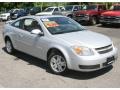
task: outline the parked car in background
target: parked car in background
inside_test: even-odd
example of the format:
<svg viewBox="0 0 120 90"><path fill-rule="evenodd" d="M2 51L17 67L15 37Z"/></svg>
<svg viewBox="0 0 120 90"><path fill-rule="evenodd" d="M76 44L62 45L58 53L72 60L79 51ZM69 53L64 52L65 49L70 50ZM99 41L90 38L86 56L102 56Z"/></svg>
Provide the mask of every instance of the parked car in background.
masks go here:
<svg viewBox="0 0 120 90"><path fill-rule="evenodd" d="M30 13L31 7L27 7L25 8L24 9L24 10L27 14L28 16Z"/></svg>
<svg viewBox="0 0 120 90"><path fill-rule="evenodd" d="M38 15L62 15L61 10L59 7L49 7L47 8L42 12L35 14Z"/></svg>
<svg viewBox="0 0 120 90"><path fill-rule="evenodd" d="M30 13L31 15L35 15L37 13L41 12L41 8L39 7L34 7L30 9Z"/></svg>
<svg viewBox="0 0 120 90"><path fill-rule="evenodd" d="M10 20L12 15L19 10L21 9L12 9L8 11L8 12L0 14L0 19L3 20Z"/></svg>
<svg viewBox="0 0 120 90"><path fill-rule="evenodd" d="M0 14L0 19L4 21L4 20L7 21L5 20L10 20L10 16L12 12L16 11L18 9L12 9L10 10Z"/></svg>
<svg viewBox="0 0 120 90"><path fill-rule="evenodd" d="M93 71L108 67L109 66L113 64L117 58L117 48L114 47L113 43L110 38L104 35L94 32L88 30L72 19L68 17L59 15L51 15L47 16L28 16L22 17L14 21L10 24L6 24L3 33L3 39L4 37L6 51L10 54L11 54L16 50L18 50L36 57L46 61L49 68L53 73L58 74L62 74L66 72L68 68L69 69L80 71L87 72Z"/></svg>
<svg viewBox="0 0 120 90"><path fill-rule="evenodd" d="M23 10L25 9L19 9L11 13L10 18L11 19L16 19L20 17L28 15L26 14L28 13Z"/></svg>
<svg viewBox="0 0 120 90"><path fill-rule="evenodd" d="M99 21L101 13L105 12L106 10L106 5L100 4L94 4L90 5L87 5L83 7L83 10L81 10L75 13L75 20L79 22L81 22L88 23L93 25L99 23Z"/></svg>
<svg viewBox="0 0 120 90"><path fill-rule="evenodd" d="M77 11L81 10L82 8L82 6L80 5L68 5L64 7L66 9L62 11L62 14L65 16L72 18L74 17L74 13Z"/></svg>
<svg viewBox="0 0 120 90"><path fill-rule="evenodd" d="M10 20L10 13L12 12L9 11L7 12L1 13L0 16L0 20L7 21L5 20Z"/></svg>
<svg viewBox="0 0 120 90"><path fill-rule="evenodd" d="M111 6L110 10L101 14L100 22L102 25L111 24L119 24L120 26L120 4L116 4L112 6Z"/></svg>

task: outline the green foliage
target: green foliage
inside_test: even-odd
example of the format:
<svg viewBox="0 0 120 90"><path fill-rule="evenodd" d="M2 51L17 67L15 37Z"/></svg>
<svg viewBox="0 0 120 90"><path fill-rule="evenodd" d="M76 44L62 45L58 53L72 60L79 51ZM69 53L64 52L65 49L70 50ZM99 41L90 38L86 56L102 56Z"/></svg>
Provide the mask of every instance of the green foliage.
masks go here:
<svg viewBox="0 0 120 90"><path fill-rule="evenodd" d="M0 2L0 10L3 11L1 10L6 10L16 8L20 8L33 7L41 7L43 9L47 8L45 7L54 6L59 6L72 5L80 5L87 4L85 5L90 4L92 3L90 2L14 2L16 3L10 2ZM112 2L99 2L100 3L107 4L105 5L109 8L113 3ZM97 4L98 2L91 2Z"/></svg>

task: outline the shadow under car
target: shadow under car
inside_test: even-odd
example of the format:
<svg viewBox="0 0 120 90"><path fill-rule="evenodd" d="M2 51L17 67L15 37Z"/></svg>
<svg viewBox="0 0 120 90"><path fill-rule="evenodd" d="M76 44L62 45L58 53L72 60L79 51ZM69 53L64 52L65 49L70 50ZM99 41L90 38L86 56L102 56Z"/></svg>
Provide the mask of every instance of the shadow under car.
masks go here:
<svg viewBox="0 0 120 90"><path fill-rule="evenodd" d="M99 76L103 75L108 72L113 68L112 64L111 66L104 68L103 69L91 72L82 72L78 71L68 70L68 72L66 72L63 76L62 74L63 77L67 77L75 79L84 80L95 78ZM34 57L25 53L18 51L17 51L13 54L15 57L15 59L13 60L17 61L18 60L22 60L28 63L28 65L34 65L41 68L46 70L46 72L51 73L47 67L47 62ZM4 50L6 53L5 47L3 47L2 50Z"/></svg>

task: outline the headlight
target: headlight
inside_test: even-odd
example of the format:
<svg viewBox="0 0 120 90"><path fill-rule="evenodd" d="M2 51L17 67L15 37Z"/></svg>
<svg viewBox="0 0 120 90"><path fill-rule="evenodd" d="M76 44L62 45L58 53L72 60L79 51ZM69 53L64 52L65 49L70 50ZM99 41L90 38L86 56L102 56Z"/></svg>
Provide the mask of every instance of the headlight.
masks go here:
<svg viewBox="0 0 120 90"><path fill-rule="evenodd" d="M1 15L1 17L6 17L6 15Z"/></svg>
<svg viewBox="0 0 120 90"><path fill-rule="evenodd" d="M85 14L85 17L89 17L89 14Z"/></svg>
<svg viewBox="0 0 120 90"><path fill-rule="evenodd" d="M76 54L83 56L89 56L94 55L94 53L90 48L82 46L73 46L73 49Z"/></svg>
<svg viewBox="0 0 120 90"><path fill-rule="evenodd" d="M117 19L120 19L119 15L118 17L114 17Z"/></svg>

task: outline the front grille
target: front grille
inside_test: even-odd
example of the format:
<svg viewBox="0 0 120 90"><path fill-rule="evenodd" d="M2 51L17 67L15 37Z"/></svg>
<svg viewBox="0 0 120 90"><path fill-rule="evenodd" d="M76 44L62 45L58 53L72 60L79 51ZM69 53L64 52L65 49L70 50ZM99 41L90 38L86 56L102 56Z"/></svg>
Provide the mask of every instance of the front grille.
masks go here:
<svg viewBox="0 0 120 90"><path fill-rule="evenodd" d="M96 51L100 54L104 54L109 52L113 50L112 44L110 44L110 45L98 48L95 48Z"/></svg>
<svg viewBox="0 0 120 90"><path fill-rule="evenodd" d="M82 14L78 14L80 15L77 15L77 17L84 17L86 15Z"/></svg>
<svg viewBox="0 0 120 90"><path fill-rule="evenodd" d="M116 17L114 16L105 16L104 19L106 21L116 20Z"/></svg>

